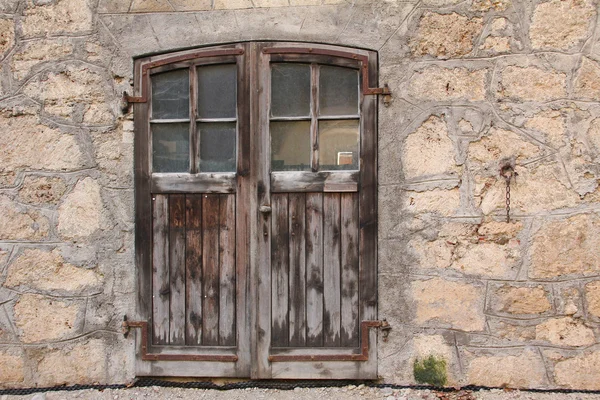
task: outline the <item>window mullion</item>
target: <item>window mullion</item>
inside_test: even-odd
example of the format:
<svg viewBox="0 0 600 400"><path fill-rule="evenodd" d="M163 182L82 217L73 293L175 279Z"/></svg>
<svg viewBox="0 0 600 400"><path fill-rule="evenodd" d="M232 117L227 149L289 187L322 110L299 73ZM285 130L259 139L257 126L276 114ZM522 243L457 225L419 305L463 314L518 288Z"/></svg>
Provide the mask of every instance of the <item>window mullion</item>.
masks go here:
<svg viewBox="0 0 600 400"><path fill-rule="evenodd" d="M318 108L319 106L318 102L319 96L319 68L317 64L313 63L311 65L311 125L310 129L311 135L312 152L311 165L312 172L317 172L319 169L319 154L318 131Z"/></svg>
<svg viewBox="0 0 600 400"><path fill-rule="evenodd" d="M197 72L196 68L193 64L189 69L190 99L190 144L189 148L190 154L190 173L194 174L198 172L198 166L199 164L198 159L200 152L200 144L199 140L196 120L197 116L197 107L198 91Z"/></svg>

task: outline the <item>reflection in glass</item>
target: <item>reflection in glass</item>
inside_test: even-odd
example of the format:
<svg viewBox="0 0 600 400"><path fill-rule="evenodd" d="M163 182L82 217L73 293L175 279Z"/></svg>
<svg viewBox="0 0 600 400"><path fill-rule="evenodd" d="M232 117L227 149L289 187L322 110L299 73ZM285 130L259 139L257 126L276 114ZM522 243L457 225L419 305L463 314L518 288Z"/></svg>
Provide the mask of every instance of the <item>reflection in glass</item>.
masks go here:
<svg viewBox="0 0 600 400"><path fill-rule="evenodd" d="M271 65L271 116L276 117L309 116L311 92L310 83L310 66L306 64L295 64L277 63Z"/></svg>
<svg viewBox="0 0 600 400"><path fill-rule="evenodd" d="M199 172L235 172L236 168L236 122L230 123L198 123L197 128L200 139L200 161Z"/></svg>
<svg viewBox="0 0 600 400"><path fill-rule="evenodd" d="M236 118L236 102L237 94L236 90L237 76L237 68L235 64L225 64L223 65L216 65L202 66L197 68L198 84L198 116L201 118Z"/></svg>
<svg viewBox="0 0 600 400"><path fill-rule="evenodd" d="M270 124L271 142L271 167L272 171L303 171L310 170L311 145L310 144L310 121L301 121L279 122L272 121Z"/></svg>
<svg viewBox="0 0 600 400"><path fill-rule="evenodd" d="M319 80L319 115L358 115L358 93L359 89L358 80L358 71L353 69L341 67L327 66L321 66Z"/></svg>
<svg viewBox="0 0 600 400"><path fill-rule="evenodd" d="M319 122L319 170L357 170L359 157L359 120L323 120Z"/></svg>
<svg viewBox="0 0 600 400"><path fill-rule="evenodd" d="M183 69L152 75L152 119L178 119L189 118L189 73L187 69Z"/></svg>
<svg viewBox="0 0 600 400"><path fill-rule="evenodd" d="M153 172L189 172L189 123L175 123L173 124L152 124L152 158Z"/></svg>

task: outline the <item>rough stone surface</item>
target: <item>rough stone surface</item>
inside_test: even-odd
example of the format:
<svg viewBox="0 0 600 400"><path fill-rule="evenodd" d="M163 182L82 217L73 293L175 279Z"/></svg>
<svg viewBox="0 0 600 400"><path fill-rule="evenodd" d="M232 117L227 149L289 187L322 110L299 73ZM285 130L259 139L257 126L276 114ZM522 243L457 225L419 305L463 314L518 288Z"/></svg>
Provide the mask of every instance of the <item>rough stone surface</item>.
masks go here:
<svg viewBox="0 0 600 400"><path fill-rule="evenodd" d="M485 81L487 70L481 69L472 71L465 68L444 68L437 66L430 66L421 71L417 72L410 80L408 90L408 97L426 101L437 101L460 100L480 101L485 99Z"/></svg>
<svg viewBox="0 0 600 400"><path fill-rule="evenodd" d="M430 55L440 58L452 58L467 55L472 51L474 38L481 32L482 26L482 18L470 18L455 13L449 14L442 14L426 12L421 19L414 39L412 43L413 54L418 55Z"/></svg>
<svg viewBox="0 0 600 400"><path fill-rule="evenodd" d="M430 191L420 192L406 192L404 207L408 212L420 213L424 212L437 213L441 215L448 216L453 215L457 210L460 203L460 197L458 189L447 190L435 189Z"/></svg>
<svg viewBox="0 0 600 400"><path fill-rule="evenodd" d="M504 98L513 100L534 101L540 102L558 99L566 97L566 75L560 72L541 69L537 67L526 67L508 66L502 72L497 94L498 98Z"/></svg>
<svg viewBox="0 0 600 400"><path fill-rule="evenodd" d="M0 369L0 389L4 386L11 386L22 383L24 380L24 361L20 351L10 351L0 350L0 366L3 366Z"/></svg>
<svg viewBox="0 0 600 400"><path fill-rule="evenodd" d="M539 155L539 150L537 146L525 140L515 132L497 128L492 128L487 135L476 141L470 143L468 150L470 160L484 164L496 163L496 168L502 159L515 159L515 161L521 161L533 158Z"/></svg>
<svg viewBox="0 0 600 400"><path fill-rule="evenodd" d="M70 239L77 239L84 238L92 234L101 227L101 221L103 205L100 193L100 187L97 182L90 178L85 178L77 183L73 190L65 199L58 209L59 214L58 219L58 231L63 238Z"/></svg>
<svg viewBox="0 0 600 400"><path fill-rule="evenodd" d="M531 287L518 287L506 284L496 289L493 293L491 301L491 308L496 312L515 314L542 314L551 310L552 308L549 297L549 294L543 286Z"/></svg>
<svg viewBox="0 0 600 400"><path fill-rule="evenodd" d="M517 243L510 242L502 245L495 243L464 244L458 247L454 254L455 260L452 264L451 267L465 274L482 276L493 278L510 278L516 275L518 269L520 258L520 252Z"/></svg>
<svg viewBox="0 0 600 400"><path fill-rule="evenodd" d="M414 281L411 285L412 297L416 304L415 317L415 323L448 327L466 331L480 331L484 329L485 321L482 309L483 301L483 288L473 284L449 281L438 278L434 278L424 281ZM470 309L469 313L462 312Z"/></svg>
<svg viewBox="0 0 600 400"><path fill-rule="evenodd" d="M593 353L584 354L562 361L557 362L554 368L554 377L557 384L563 387L574 389L595 390L600 389L600 352L591 352Z"/></svg>
<svg viewBox="0 0 600 400"><path fill-rule="evenodd" d="M587 312L595 317L600 318L600 281L594 281L585 285L585 295L587 303Z"/></svg>
<svg viewBox="0 0 600 400"><path fill-rule="evenodd" d="M506 37L502 37L488 36L478 49L483 50L489 50L498 53L505 53L510 52L511 48L510 39Z"/></svg>
<svg viewBox="0 0 600 400"><path fill-rule="evenodd" d="M95 271L77 267L66 262L56 249L50 252L40 250L32 249L26 250L9 266L7 276L4 285L7 287L18 287L20 286L37 290L48 291L64 291L77 293L89 288L98 288L101 282L101 278Z"/></svg>
<svg viewBox="0 0 600 400"><path fill-rule="evenodd" d="M538 49L568 50L585 40L591 33L590 28L596 13L594 2L589 0L554 0L538 4L535 8L529 33L533 48Z"/></svg>
<svg viewBox="0 0 600 400"><path fill-rule="evenodd" d="M169 12L174 10L168 0L133 0L130 9L131 12Z"/></svg>
<svg viewBox="0 0 600 400"><path fill-rule="evenodd" d="M543 133L546 143L556 149L564 146L567 138L566 135L566 124L564 115L559 110L547 110L536 114L525 122L524 127L538 133Z"/></svg>
<svg viewBox="0 0 600 400"><path fill-rule="evenodd" d="M512 5L512 0L472 0L471 8L477 11L486 11L490 10L499 11L504 11Z"/></svg>
<svg viewBox="0 0 600 400"><path fill-rule="evenodd" d="M35 294L23 294L16 303L14 307L15 323L20 332L20 337L23 342L28 343L52 341L64 339L75 336L77 330L75 325L81 306L75 302L71 301L64 301Z"/></svg>
<svg viewBox="0 0 600 400"><path fill-rule="evenodd" d="M597 274L600 270L600 254L596 251L600 246L600 217L596 214L581 214L566 219L549 222L538 231L534 237L531 260L532 268L529 275L536 279L561 277L572 274L579 274L586 275Z"/></svg>
<svg viewBox="0 0 600 400"><path fill-rule="evenodd" d="M27 176L24 181L19 193L19 199L25 203L34 204L56 204L65 192L67 188L63 179L59 178Z"/></svg>
<svg viewBox="0 0 600 400"><path fill-rule="evenodd" d="M21 80L30 74L34 67L47 62L63 59L71 55L74 49L72 44L68 41L64 39L55 39L51 40L43 40L26 42L20 50L15 52L12 58L11 68L16 79Z"/></svg>
<svg viewBox="0 0 600 400"><path fill-rule="evenodd" d="M47 218L38 211L27 209L18 205L5 196L0 196L0 215L2 215L3 222L0 226L0 239L7 240L38 240L46 238L49 233L49 222Z"/></svg>
<svg viewBox="0 0 600 400"><path fill-rule="evenodd" d="M584 57L582 63L575 80L574 95L578 98L593 100L600 98L600 65L596 62Z"/></svg>
<svg viewBox="0 0 600 400"><path fill-rule="evenodd" d="M11 49L14 44L15 35L14 28L14 24L13 20L9 19L0 19L0 60L4 58L4 54Z"/></svg>
<svg viewBox="0 0 600 400"><path fill-rule="evenodd" d="M594 344L596 341L593 330L589 327L585 326L581 321L568 317L551 319L541 324L536 327L536 339L547 341L558 346L588 346Z"/></svg>
<svg viewBox="0 0 600 400"><path fill-rule="evenodd" d="M50 35L56 35L64 33L75 34L79 34L87 32L92 29L93 17L91 8L87 0L58 0L54 2L36 3L29 0L26 8L24 11L24 17L22 21L22 26L23 34L28 37Z"/></svg>
<svg viewBox="0 0 600 400"><path fill-rule="evenodd" d="M528 349L519 355L513 355L481 356L474 359L468 364L467 379L470 384L479 385L485 384L495 387L509 387L513 388L526 387L540 387L544 384L545 378L545 370L543 362L536 351Z"/></svg>

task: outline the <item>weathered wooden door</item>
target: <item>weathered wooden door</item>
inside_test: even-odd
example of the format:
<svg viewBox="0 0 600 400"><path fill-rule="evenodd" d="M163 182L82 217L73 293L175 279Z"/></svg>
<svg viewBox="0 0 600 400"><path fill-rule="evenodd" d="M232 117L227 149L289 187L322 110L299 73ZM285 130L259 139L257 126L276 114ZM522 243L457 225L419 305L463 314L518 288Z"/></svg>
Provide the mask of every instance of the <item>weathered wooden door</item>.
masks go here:
<svg viewBox="0 0 600 400"><path fill-rule="evenodd" d="M147 58L136 62L136 112L136 251L140 292L139 321L129 324L140 329L137 375L275 378L376 378L376 314L376 90L376 58L372 52L343 50L330 46L307 47L277 43L244 43Z"/></svg>

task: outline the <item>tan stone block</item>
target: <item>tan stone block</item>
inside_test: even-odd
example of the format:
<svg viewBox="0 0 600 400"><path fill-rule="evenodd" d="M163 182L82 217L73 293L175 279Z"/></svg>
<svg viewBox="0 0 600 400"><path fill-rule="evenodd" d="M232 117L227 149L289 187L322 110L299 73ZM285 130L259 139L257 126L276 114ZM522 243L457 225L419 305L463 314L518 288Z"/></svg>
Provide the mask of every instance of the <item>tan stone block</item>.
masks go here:
<svg viewBox="0 0 600 400"><path fill-rule="evenodd" d="M478 48L481 50L487 50L492 51L496 53L507 53L511 51L510 38L506 37L502 37L488 36L485 40L483 44Z"/></svg>
<svg viewBox="0 0 600 400"><path fill-rule="evenodd" d="M212 9L212 0L169 0L169 1L176 11L203 11Z"/></svg>
<svg viewBox="0 0 600 400"><path fill-rule="evenodd" d="M481 18L469 18L456 13L448 14L441 14L430 12L426 12L421 18L415 37L411 41L411 46L413 54L418 55L430 55L440 58L453 58L463 56L469 54L473 49L474 38L480 34L483 26Z"/></svg>
<svg viewBox="0 0 600 400"><path fill-rule="evenodd" d="M424 281L414 281L411 285L412 297L416 304L415 323L419 325L428 324L442 327L446 326L465 331L482 331L485 326L485 318L483 312L484 291L482 287L466 283L449 281L439 278L435 278Z"/></svg>
<svg viewBox="0 0 600 400"><path fill-rule="evenodd" d="M573 274L580 275L594 275L600 273L600 254L598 250L600 246L600 217L596 214L584 214L575 216L562 220L548 222L534 235L531 251L531 264L530 277L537 279L550 278Z"/></svg>
<svg viewBox="0 0 600 400"><path fill-rule="evenodd" d="M28 0L27 5L23 13L22 26L23 34L27 37L49 35L55 35L63 33L67 33L71 35L91 31L93 27L93 21L92 12L87 0L57 0L56 2L37 5L32 1Z"/></svg>
<svg viewBox="0 0 600 400"><path fill-rule="evenodd" d="M595 337L592 329L586 326L579 320L569 317L551 319L541 324L536 327L536 340L543 340L559 346L588 346L596 343Z"/></svg>
<svg viewBox="0 0 600 400"><path fill-rule="evenodd" d="M497 97L527 101L537 101L541 102L564 98L567 96L566 89L566 74L555 71L549 71L534 67L525 67L507 66L501 73L501 79L497 93Z"/></svg>
<svg viewBox="0 0 600 400"><path fill-rule="evenodd" d="M504 244L508 243L510 239L514 238L522 231L523 225L521 222L515 221L508 223L504 221L485 221L477 228L477 233L487 241L492 241L499 244Z"/></svg>
<svg viewBox="0 0 600 400"><path fill-rule="evenodd" d="M461 0L423 0L423 4L427 6L436 7L444 7L454 5L459 3L463 1Z"/></svg>
<svg viewBox="0 0 600 400"><path fill-rule="evenodd" d="M64 39L58 39L54 40L27 41L19 51L15 52L12 58L11 68L16 79L21 80L28 75L33 67L39 64L50 61L56 61L64 58L72 54L73 50L73 45L68 41Z"/></svg>
<svg viewBox="0 0 600 400"><path fill-rule="evenodd" d="M253 0L254 5L257 7L284 7L289 6L289 1L287 0Z"/></svg>
<svg viewBox="0 0 600 400"><path fill-rule="evenodd" d="M39 240L47 237L49 232L49 223L48 219L36 211L27 210L13 202L7 196L0 196L0 214L2 217L2 224L0 224L0 239L7 240Z"/></svg>
<svg viewBox="0 0 600 400"><path fill-rule="evenodd" d="M317 6L322 4L321 0L290 0L289 3L290 6Z"/></svg>
<svg viewBox="0 0 600 400"><path fill-rule="evenodd" d="M412 179L419 176L454 173L459 172L454 157L454 147L449 135L446 123L440 118L435 116L431 116L414 132L407 136L403 145L401 161L403 166L403 171L406 179Z"/></svg>
<svg viewBox="0 0 600 400"><path fill-rule="evenodd" d="M168 0L133 0L130 8L130 12L165 12L174 11L173 7L170 5Z"/></svg>
<svg viewBox="0 0 600 400"><path fill-rule="evenodd" d="M108 104L100 103L102 104L90 104L84 112L83 123L90 125L108 125L112 124L114 118L113 111Z"/></svg>
<svg viewBox="0 0 600 400"><path fill-rule="evenodd" d="M114 354L110 354L104 343L101 339L92 339L85 343L71 344L67 347L50 350L45 353L37 366L37 385L41 387L49 387L62 385L107 383L107 357L114 357Z"/></svg>
<svg viewBox="0 0 600 400"><path fill-rule="evenodd" d="M456 249L454 256L454 261L450 267L465 274L474 275L491 278L512 278L517 274L520 263L520 251L518 245L499 245L495 243L481 243L477 244L463 244Z"/></svg>
<svg viewBox="0 0 600 400"><path fill-rule="evenodd" d="M414 240L410 242L409 248L414 250L418 257L417 264L422 268L436 268L440 269L447 268L451 265L455 245L452 244L445 240L428 241L418 240Z"/></svg>
<svg viewBox="0 0 600 400"><path fill-rule="evenodd" d="M101 222L103 206L98 183L91 178L85 178L77 183L74 189L66 198L60 206L58 210L58 231L60 235L66 239L74 239L85 238L101 228Z"/></svg>
<svg viewBox="0 0 600 400"><path fill-rule="evenodd" d="M485 164L496 163L503 159L514 158L517 162L537 157L540 152L537 146L525 140L514 132L497 128L491 128L487 136L482 137L480 140L470 143L468 149L468 154L469 160Z"/></svg>
<svg viewBox="0 0 600 400"><path fill-rule="evenodd" d="M66 190L65 182L60 178L27 176L24 181L19 193L20 200L26 203L33 204L56 204L60 199Z"/></svg>
<svg viewBox="0 0 600 400"><path fill-rule="evenodd" d="M12 386L24 382L24 362L23 357L19 350L3 349L0 352L0 387Z"/></svg>
<svg viewBox="0 0 600 400"><path fill-rule="evenodd" d="M580 43L591 34L590 29L596 14L595 7L593 1L587 0L552 0L547 2L543 2L537 5L534 11L529 33L532 45L534 49L548 49L567 50Z"/></svg>
<svg viewBox="0 0 600 400"><path fill-rule="evenodd" d="M0 136L3 144L0 148L0 170L7 172L24 169L47 170L72 170L84 167L83 159L78 145L74 137L43 125L39 124L37 117L27 115L14 117L0 115Z"/></svg>
<svg viewBox="0 0 600 400"><path fill-rule="evenodd" d="M483 101L485 98L485 83L487 70L483 69L472 71L466 68L442 68L438 66L430 66L421 71L416 73L409 82L408 95L411 98L426 101L439 101L458 100Z"/></svg>
<svg viewBox="0 0 600 400"><path fill-rule="evenodd" d="M499 321L495 323L490 323L490 329L493 334L499 337L507 339L513 341L530 341L535 339L535 326L519 325L503 321Z"/></svg>
<svg viewBox="0 0 600 400"><path fill-rule="evenodd" d="M560 386L573 389L588 390L600 390L600 352L591 352L593 353L582 354L566 360L557 362L554 368L554 374L555 382Z"/></svg>
<svg viewBox="0 0 600 400"><path fill-rule="evenodd" d="M74 336L76 333L75 325L77 317L82 305L72 301L64 301L35 294L23 294L16 303L14 307L15 324L20 332L20 337L23 342L27 343L51 341L59 340Z"/></svg>
<svg viewBox="0 0 600 400"><path fill-rule="evenodd" d="M50 252L34 249L27 249L8 267L8 272L4 286L9 287L17 287L22 286L39 290L53 291L58 290L73 292L80 292L85 289L99 286L101 282L101 278L95 271L76 267L66 262L56 249Z"/></svg>
<svg viewBox="0 0 600 400"><path fill-rule="evenodd" d="M214 4L213 6L215 10L220 9L238 9L253 8L254 6L251 0L214 0Z"/></svg>
<svg viewBox="0 0 600 400"><path fill-rule="evenodd" d="M511 0L473 0L471 7L473 10L480 11L486 11L491 10L500 11L504 11L513 4Z"/></svg>
<svg viewBox="0 0 600 400"><path fill-rule="evenodd" d="M549 294L543 286L531 287L519 287L505 284L494 291L491 297L491 309L496 312L515 314L542 314L552 310L552 306L549 299Z"/></svg>
<svg viewBox="0 0 600 400"><path fill-rule="evenodd" d="M98 7L98 13L124 13L128 12L130 5L130 1L116 0L100 0Z"/></svg>
<svg viewBox="0 0 600 400"><path fill-rule="evenodd" d="M404 203L404 208L408 211L415 213L425 213L423 212L437 213L441 215L448 216L454 215L460 204L460 195L458 189L445 190L441 189L436 189L428 191L422 192L407 191Z"/></svg>
<svg viewBox="0 0 600 400"><path fill-rule="evenodd" d="M473 359L469 364L467 368L467 380L468 384L481 385L495 387L524 388L534 388L543 386L545 382L545 367L538 353L534 350L530 349L526 349L521 354L516 355L480 356Z"/></svg>
<svg viewBox="0 0 600 400"><path fill-rule="evenodd" d="M560 111L554 110L547 110L536 114L524 123L525 128L544 134L545 138L545 142L554 148L557 149L565 145L566 133L566 127L565 116Z"/></svg>
<svg viewBox="0 0 600 400"><path fill-rule="evenodd" d="M585 296L587 303L587 310L590 315L600 318L600 281L594 281L585 285Z"/></svg>
<svg viewBox="0 0 600 400"><path fill-rule="evenodd" d="M99 168L104 174L104 178L121 186L131 186L133 178L133 158L132 137L125 132L121 132L115 129L115 131L92 135L95 152L95 158Z"/></svg>
<svg viewBox="0 0 600 400"><path fill-rule="evenodd" d="M600 96L600 64L585 57L583 57L581 66L575 78L574 91L574 96L578 98L594 100L595 102Z"/></svg>
<svg viewBox="0 0 600 400"><path fill-rule="evenodd" d="M13 47L14 43L15 36L14 27L14 21L11 19L0 19L0 59L2 59L5 53Z"/></svg>

